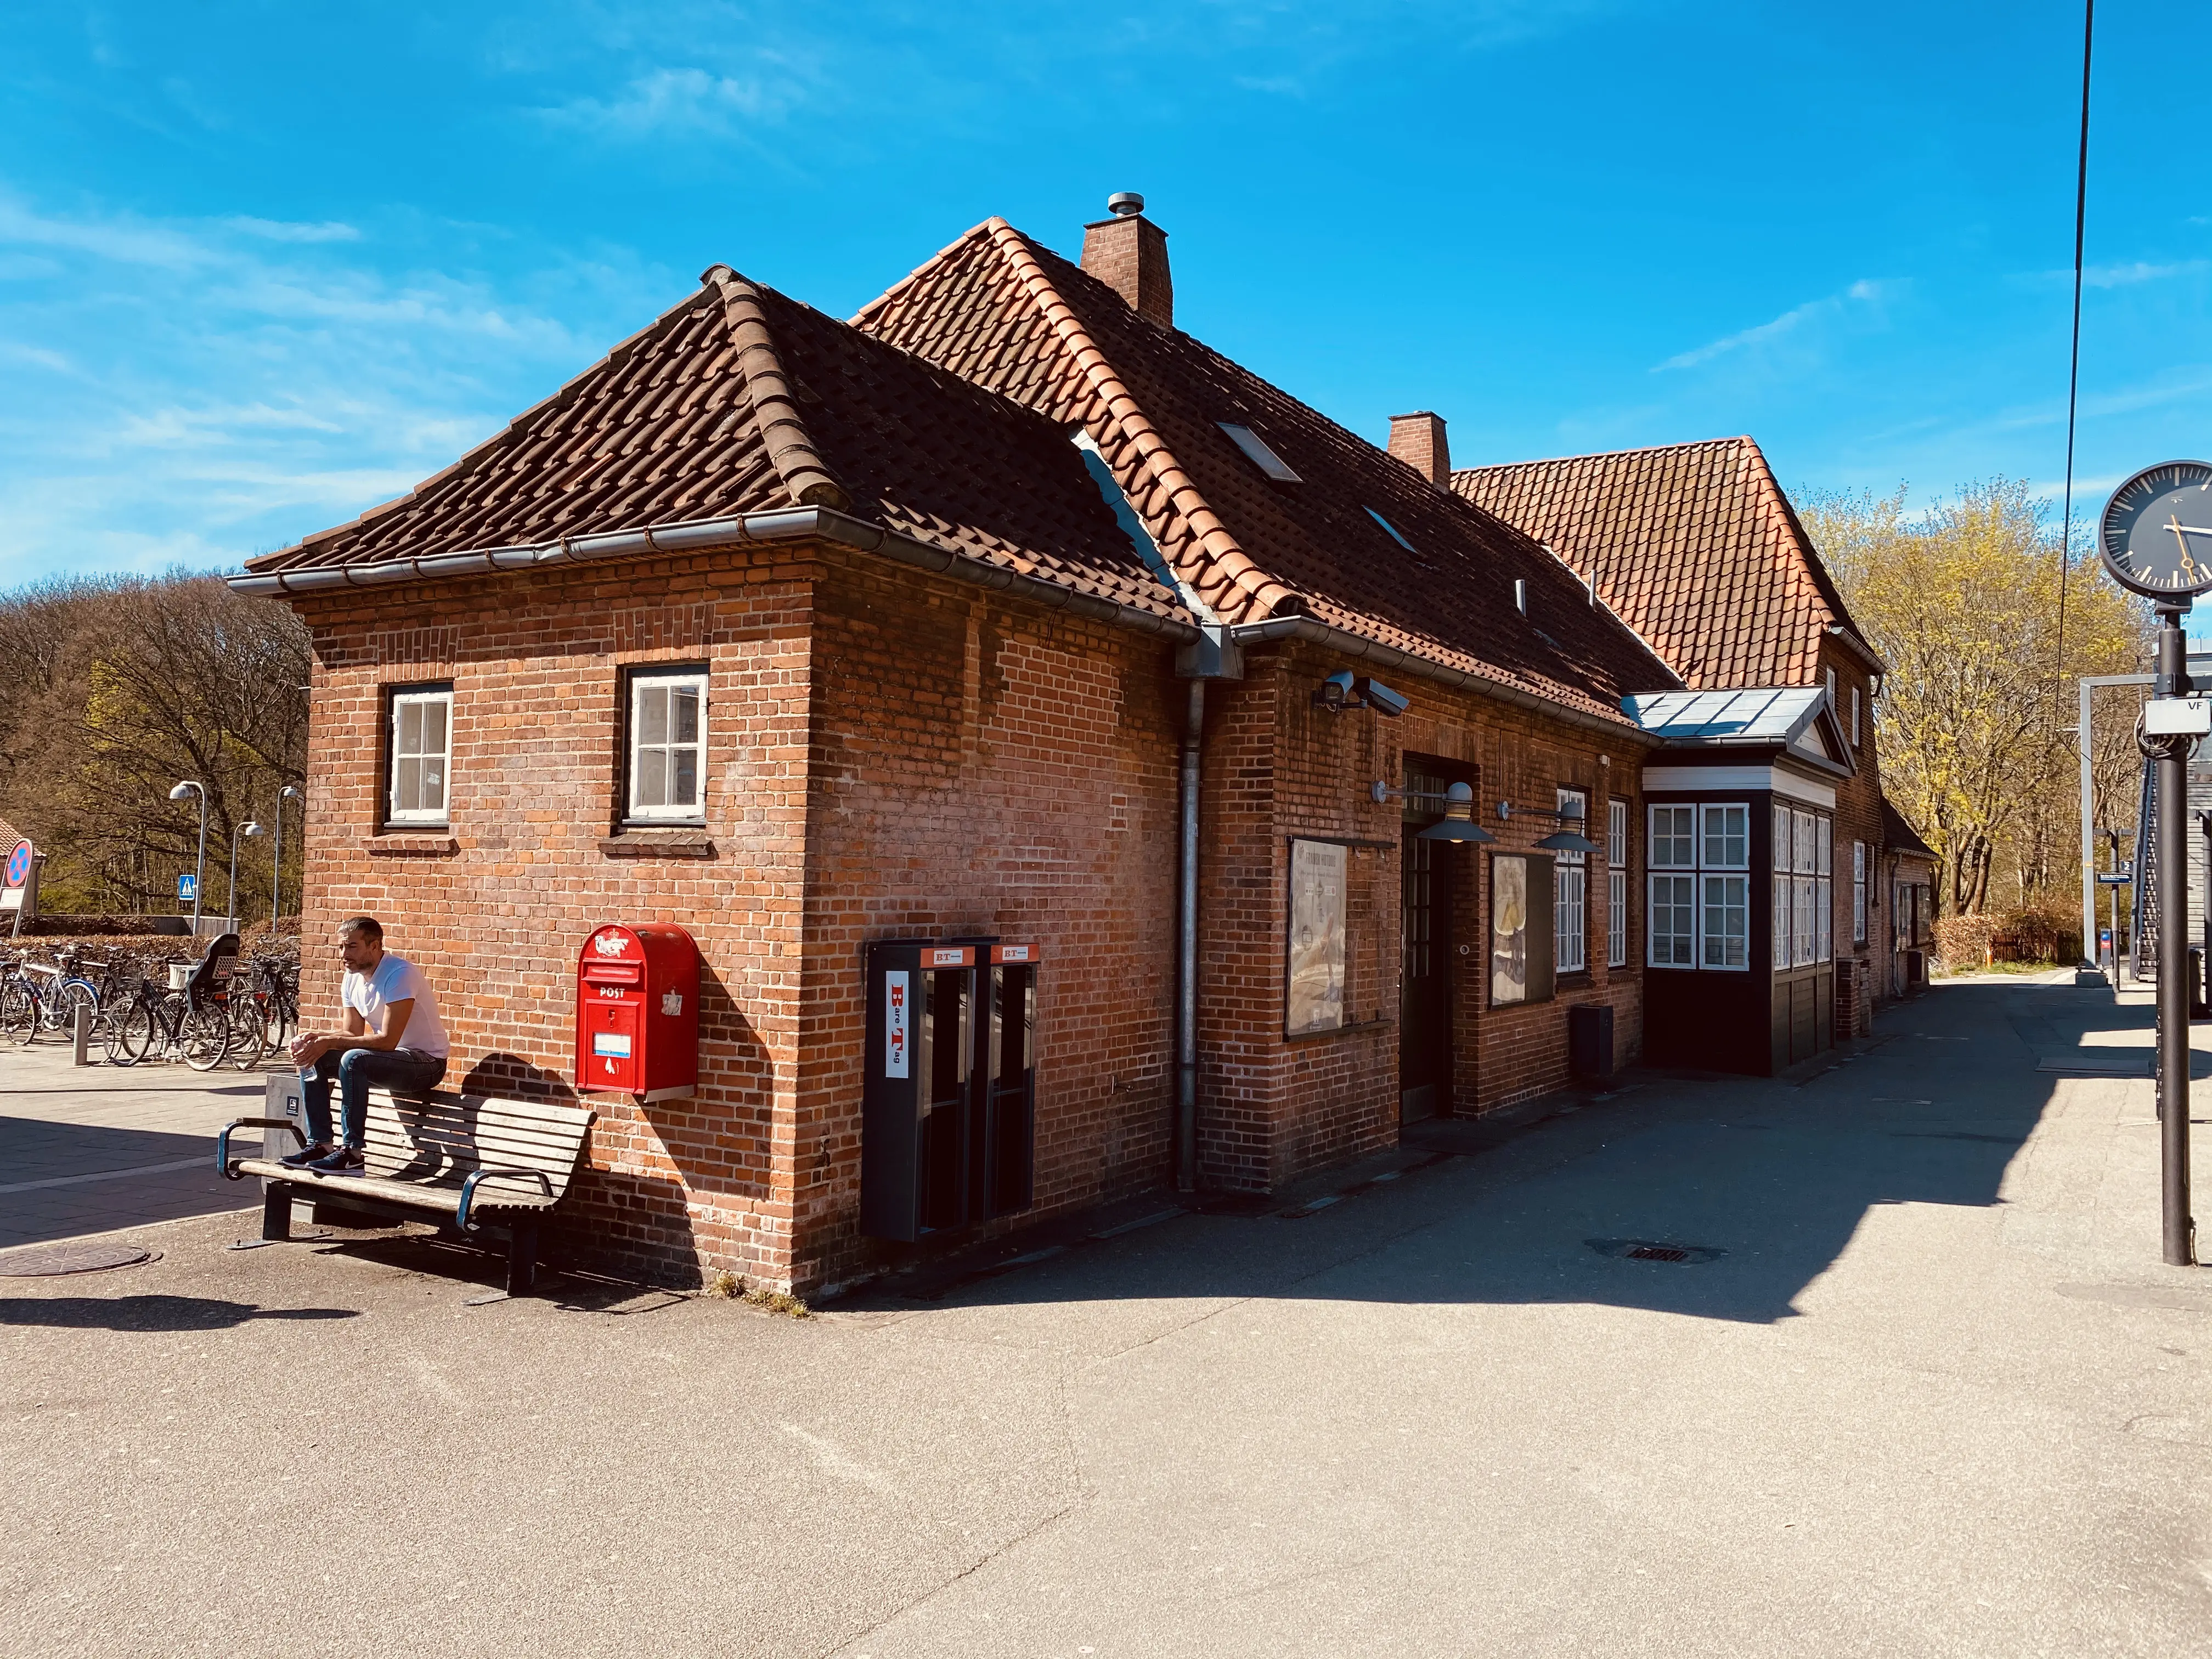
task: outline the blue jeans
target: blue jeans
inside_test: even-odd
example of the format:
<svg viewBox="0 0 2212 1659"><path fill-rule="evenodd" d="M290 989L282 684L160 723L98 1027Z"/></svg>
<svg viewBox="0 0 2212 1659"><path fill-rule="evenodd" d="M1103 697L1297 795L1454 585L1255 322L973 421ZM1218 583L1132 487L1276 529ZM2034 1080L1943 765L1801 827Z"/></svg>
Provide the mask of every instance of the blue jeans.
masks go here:
<svg viewBox="0 0 2212 1659"><path fill-rule="evenodd" d="M331 1081L337 1081L341 1094L344 1146L359 1150L364 1146L368 1091L381 1085L397 1096L418 1098L428 1095L443 1078L447 1062L404 1049L384 1050L359 1048L324 1053L304 1085L304 1103L312 1143L320 1146L331 1144L330 1100Z"/></svg>

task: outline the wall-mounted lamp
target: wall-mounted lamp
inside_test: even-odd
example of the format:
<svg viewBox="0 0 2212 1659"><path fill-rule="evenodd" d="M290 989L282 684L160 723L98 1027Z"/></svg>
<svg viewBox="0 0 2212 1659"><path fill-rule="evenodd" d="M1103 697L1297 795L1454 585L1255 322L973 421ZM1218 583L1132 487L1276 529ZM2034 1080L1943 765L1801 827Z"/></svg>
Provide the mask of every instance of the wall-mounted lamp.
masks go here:
<svg viewBox="0 0 2212 1659"><path fill-rule="evenodd" d="M1370 708L1380 715L1395 718L1405 713L1410 705L1410 699L1366 676L1356 676L1349 670L1329 675L1310 696L1313 706L1335 713L1358 708Z"/></svg>
<svg viewBox="0 0 2212 1659"><path fill-rule="evenodd" d="M1538 848L1556 852L1596 853L1602 849L1578 832L1585 820L1583 812L1578 808L1573 810L1516 806L1507 801L1499 801L1498 810L1500 819L1510 821L1516 814L1547 817L1561 823L1562 829L1534 843Z"/></svg>
<svg viewBox="0 0 2212 1659"><path fill-rule="evenodd" d="M1491 842L1496 838L1474 821L1474 797L1473 787L1465 782L1451 782L1445 793L1445 817L1419 831L1416 838L1426 841L1461 842Z"/></svg>

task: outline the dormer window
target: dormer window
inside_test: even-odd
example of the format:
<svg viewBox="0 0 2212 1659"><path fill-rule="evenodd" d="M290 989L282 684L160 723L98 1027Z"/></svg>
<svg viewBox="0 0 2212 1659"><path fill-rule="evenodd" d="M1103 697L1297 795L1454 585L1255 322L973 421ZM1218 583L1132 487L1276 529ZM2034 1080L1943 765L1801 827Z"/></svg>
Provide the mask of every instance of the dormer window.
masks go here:
<svg viewBox="0 0 2212 1659"><path fill-rule="evenodd" d="M1220 428L1242 452L1271 480L1282 483L1300 483L1302 478L1249 426L1221 422Z"/></svg>

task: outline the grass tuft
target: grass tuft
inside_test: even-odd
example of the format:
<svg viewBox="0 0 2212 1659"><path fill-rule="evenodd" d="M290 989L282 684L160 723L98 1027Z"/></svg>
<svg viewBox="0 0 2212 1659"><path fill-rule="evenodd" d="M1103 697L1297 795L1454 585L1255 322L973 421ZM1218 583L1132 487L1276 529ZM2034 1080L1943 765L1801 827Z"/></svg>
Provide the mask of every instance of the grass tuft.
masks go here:
<svg viewBox="0 0 2212 1659"><path fill-rule="evenodd" d="M738 1300L768 1312L801 1320L810 1319L814 1316L804 1300L769 1286L748 1284L744 1277L725 1268L710 1273L705 1279L702 1294L718 1298Z"/></svg>

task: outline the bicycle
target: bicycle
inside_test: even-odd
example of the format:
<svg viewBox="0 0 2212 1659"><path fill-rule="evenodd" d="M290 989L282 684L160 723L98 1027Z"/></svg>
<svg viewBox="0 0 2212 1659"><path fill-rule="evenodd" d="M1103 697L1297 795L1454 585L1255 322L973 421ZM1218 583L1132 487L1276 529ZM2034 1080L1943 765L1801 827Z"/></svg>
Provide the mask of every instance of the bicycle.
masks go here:
<svg viewBox="0 0 2212 1659"><path fill-rule="evenodd" d="M11 955L0 963L0 1038L23 1045L34 1042L45 1010L45 995L39 981L32 976L31 969L21 955Z"/></svg>
<svg viewBox="0 0 2212 1659"><path fill-rule="evenodd" d="M52 988L46 994L40 1023L46 1029L72 1036L77 1007L84 1006L96 1026L103 1002L111 996L115 965L111 962L87 961L80 946L71 945L61 951ZM87 969L100 975L97 982L87 975ZM33 963L31 972L49 972Z"/></svg>
<svg viewBox="0 0 2212 1659"><path fill-rule="evenodd" d="M282 1050L297 1022L296 965L277 957L256 957L251 964L252 989L242 993L233 992L233 1024L245 1033L233 1052L231 1063L240 1071L251 1070L264 1055Z"/></svg>
<svg viewBox="0 0 2212 1659"><path fill-rule="evenodd" d="M162 1059L178 1052L193 1070L209 1072L219 1065L233 1042L228 1007L207 993L171 989L143 978L127 1006L120 1010L111 1030L107 1050L111 1063L131 1066L158 1053Z"/></svg>

